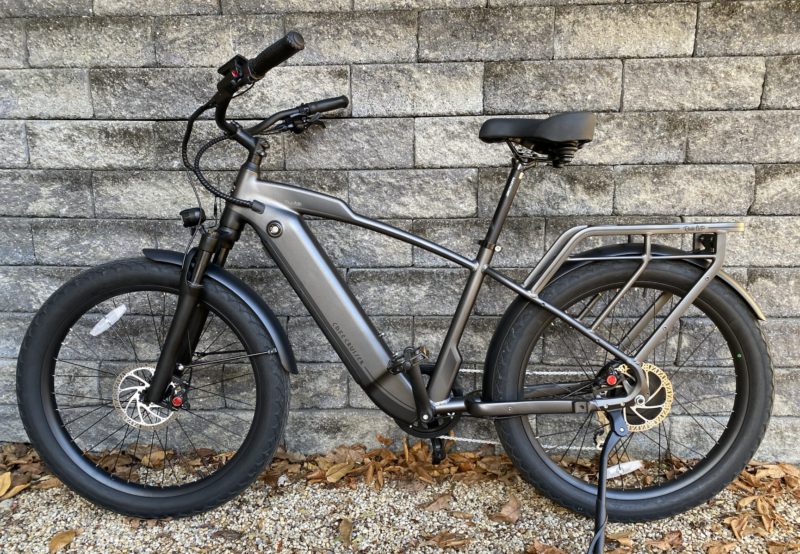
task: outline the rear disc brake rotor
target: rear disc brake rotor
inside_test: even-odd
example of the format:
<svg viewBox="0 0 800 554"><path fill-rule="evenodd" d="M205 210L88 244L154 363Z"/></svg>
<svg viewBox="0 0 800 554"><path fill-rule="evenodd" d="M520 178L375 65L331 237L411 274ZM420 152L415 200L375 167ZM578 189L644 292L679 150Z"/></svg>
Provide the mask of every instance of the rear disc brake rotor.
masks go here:
<svg viewBox="0 0 800 554"><path fill-rule="evenodd" d="M646 431L660 424L669 414L673 400L673 388L671 383L664 371L653 364L646 363L641 366L646 375L649 392L648 396L641 395L637 396L633 403L625 408L623 414L628 426L629 431L634 432ZM616 369L628 378L633 379L633 373L624 363Z"/></svg>

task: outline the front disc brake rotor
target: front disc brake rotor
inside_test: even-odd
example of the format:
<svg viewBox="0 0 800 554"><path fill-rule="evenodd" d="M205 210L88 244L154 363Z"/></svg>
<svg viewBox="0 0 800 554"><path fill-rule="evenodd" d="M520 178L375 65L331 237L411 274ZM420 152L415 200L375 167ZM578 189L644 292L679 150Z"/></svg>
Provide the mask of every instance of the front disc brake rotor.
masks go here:
<svg viewBox="0 0 800 554"><path fill-rule="evenodd" d="M628 426L629 431L636 432L646 431L660 424L669 414L673 400L673 388L671 383L664 371L653 364L645 363L642 367L647 379L649 394L646 398L642 395L637 396L633 403L626 407L623 414ZM633 372L624 364L615 369L627 377L633 379Z"/></svg>
<svg viewBox="0 0 800 554"><path fill-rule="evenodd" d="M114 383L112 396L114 407L125 423L138 429L157 430L166 426L177 416L179 412L154 404L150 404L144 401L144 396L155 370L148 366L141 367L135 366L118 374Z"/></svg>

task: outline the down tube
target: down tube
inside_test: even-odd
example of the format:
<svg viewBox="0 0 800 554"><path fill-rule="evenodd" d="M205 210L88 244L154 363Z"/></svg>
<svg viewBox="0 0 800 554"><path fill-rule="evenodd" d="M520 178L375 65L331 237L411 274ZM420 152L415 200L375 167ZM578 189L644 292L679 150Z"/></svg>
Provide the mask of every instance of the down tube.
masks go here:
<svg viewBox="0 0 800 554"><path fill-rule="evenodd" d="M253 226L265 247L357 382L380 409L392 417L408 424L417 419L412 389L405 375L394 375L388 372L387 365L391 358L391 352L325 252L320 245L303 219L295 213L282 210L279 217L284 230L279 237L272 237L258 226Z"/></svg>

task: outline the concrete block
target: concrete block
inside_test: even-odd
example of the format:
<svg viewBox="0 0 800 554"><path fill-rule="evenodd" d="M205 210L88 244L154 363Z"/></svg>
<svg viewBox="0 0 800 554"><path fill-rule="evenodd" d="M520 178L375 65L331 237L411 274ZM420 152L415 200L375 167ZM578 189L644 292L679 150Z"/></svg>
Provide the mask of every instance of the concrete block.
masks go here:
<svg viewBox="0 0 800 554"><path fill-rule="evenodd" d="M704 2L700 4L697 36L696 55L701 56L732 55L767 55L800 53L800 2L793 1L747 2Z"/></svg>
<svg viewBox="0 0 800 554"><path fill-rule="evenodd" d="M623 113L619 114L599 114L594 140L577 153L573 164L650 164L681 163L685 160L686 144L686 115L679 113Z"/></svg>
<svg viewBox="0 0 800 554"><path fill-rule="evenodd" d="M148 66L155 64L155 53L152 32L152 19L148 17L116 17L112 18L90 17L77 17L73 18L53 18L33 19L27 25L27 42L29 57L29 62L32 67L115 67Z"/></svg>
<svg viewBox="0 0 800 554"><path fill-rule="evenodd" d="M755 200L749 212L753 214L776 215L800 215L800 188L798 184L800 177L800 166L796 165L780 164L776 165L759 165L755 166L756 176Z"/></svg>
<svg viewBox="0 0 800 554"><path fill-rule="evenodd" d="M18 355L20 346L25 333L30 323L33 318L33 314L16 314L6 313L0 315L0 357L15 359ZM4 435L0 431L0 436ZM5 438L2 440L10 440Z"/></svg>
<svg viewBox="0 0 800 554"><path fill-rule="evenodd" d="M185 172L181 157L181 146L187 123L180 121L157 121L153 123L154 129L155 156L154 167L158 169L177 169ZM201 161L201 170L238 170L247 159L247 151L235 141L225 141L214 146L207 151ZM223 134L215 123L210 121L197 121L189 145L190 159L194 161L194 156L200 147L213 138ZM284 169L282 135L266 137L269 147L261 165L264 170ZM239 121L244 126L251 126L255 121ZM203 187L195 181L198 186Z"/></svg>
<svg viewBox="0 0 800 554"><path fill-rule="evenodd" d="M692 56L694 44L697 8L691 4L666 4L603 6L575 6L559 8L556 12L555 25L555 58L604 58L608 57L631 58L683 56Z"/></svg>
<svg viewBox="0 0 800 554"><path fill-rule="evenodd" d="M328 220L312 220L307 222L314 234L337 267L400 267L412 265L412 247L407 243L358 227L349 224ZM406 231L411 230L411 222L407 220L389 220L385 223Z"/></svg>
<svg viewBox="0 0 800 554"><path fill-rule="evenodd" d="M310 169L376 169L413 167L413 145L414 121L410 119L365 119L363 120L330 120L325 130L315 126L302 134L285 138L286 168L291 170Z"/></svg>
<svg viewBox="0 0 800 554"><path fill-rule="evenodd" d="M383 217L424 218L437 217L472 217L476 215L477 171L473 169L450 170L350 171L350 205L356 212L372 218Z"/></svg>
<svg viewBox="0 0 800 554"><path fill-rule="evenodd" d="M421 12L419 27L419 61L490 61L532 59L550 59L553 55L553 28L554 12L553 8L484 9L482 4L481 9L461 10L435 10Z"/></svg>
<svg viewBox="0 0 800 554"><path fill-rule="evenodd" d="M683 165L679 166L619 166L614 169L616 188L614 199L615 213L622 215L640 214L645 215L746 215L753 201L755 185L755 171L751 165Z"/></svg>
<svg viewBox="0 0 800 554"><path fill-rule="evenodd" d="M76 268L26 267L1 266L0 271L0 312L18 312L35 313L56 289L83 270Z"/></svg>
<svg viewBox="0 0 800 554"><path fill-rule="evenodd" d="M800 268L749 268L747 272L747 290L752 295L767 317L800 317Z"/></svg>
<svg viewBox="0 0 800 554"><path fill-rule="evenodd" d="M483 64L458 63L402 64L353 66L353 77L353 115L357 117L387 117L480 114L483 108Z"/></svg>
<svg viewBox="0 0 800 554"><path fill-rule="evenodd" d="M290 409L326 409L345 408L348 403L348 380L349 376L344 365L340 363L328 364L307 364L303 363L298 366L299 375L292 376L291 383L291 394Z"/></svg>
<svg viewBox="0 0 800 554"><path fill-rule="evenodd" d="M261 0L221 0L222 13L229 14L262 13L307 12L333 12L346 11L351 8L351 2L348 0L325 0L321 1L305 0L279 0L274 2L266 3Z"/></svg>
<svg viewBox="0 0 800 554"><path fill-rule="evenodd" d="M96 16L119 15L129 16L134 15L151 16L174 15L190 15L217 14L219 10L219 0L95 0L93 4L93 12Z"/></svg>
<svg viewBox="0 0 800 554"><path fill-rule="evenodd" d="M491 266L506 268L513 267L530 267L542 256L545 224L544 219L527 217L521 218L514 217L507 219L498 243L502 247L502 251L494 255ZM445 247L470 259L475 257L479 248L475 241L482 240L489 226L490 219L456 219L434 220L415 220L413 228L413 233ZM456 268L456 265L422 249L414 247L414 265L424 267L448 266Z"/></svg>
<svg viewBox="0 0 800 554"><path fill-rule="evenodd" d="M152 122L82 121L59 122L53 121L29 121L27 127L31 165L38 168L91 169L128 169L152 167L155 157Z"/></svg>
<svg viewBox="0 0 800 554"><path fill-rule="evenodd" d="M285 436L285 447L290 450L301 452L305 454L322 453L340 445L365 444L368 450L375 448L380 445L375 438L376 434L400 439L402 433L391 418L377 410L362 410L345 409L341 410L291 410Z"/></svg>
<svg viewBox="0 0 800 554"><path fill-rule="evenodd" d="M6 216L65 217L92 217L94 213L91 186L91 174L87 171L74 171L0 170L0 194L5 199L0 208L0 214Z"/></svg>
<svg viewBox="0 0 800 554"><path fill-rule="evenodd" d="M485 88L485 111L494 114L508 114L577 111L615 111L619 109L622 89L622 63L617 60L579 60L575 61L509 62L488 63L486 67Z"/></svg>
<svg viewBox="0 0 800 554"><path fill-rule="evenodd" d="M90 72L91 95L96 117L106 119L160 119L187 118L214 94L219 76L213 69L184 69L180 72L181 78L175 78L175 70L163 68L127 68L94 70Z"/></svg>
<svg viewBox="0 0 800 554"><path fill-rule="evenodd" d="M20 19L8 19L0 21L0 68L20 68L25 67L26 63L25 35L24 20Z"/></svg>
<svg viewBox="0 0 800 554"><path fill-rule="evenodd" d="M319 171L312 170L308 171L263 171L261 177L262 179L291 185L315 191L348 201L348 173L344 171Z"/></svg>
<svg viewBox="0 0 800 554"><path fill-rule="evenodd" d="M70 16L87 16L92 15L92 0L6 0L0 6L0 17L36 17L40 16L44 13L47 17Z"/></svg>
<svg viewBox="0 0 800 554"><path fill-rule="evenodd" d="M345 66L294 67L282 66L271 70L267 81L256 86L239 100L232 103L228 113L231 117L242 118L246 117L265 118L277 111L293 108L301 104L344 95L350 97L350 70ZM347 108L325 113L325 117L337 117L350 114L352 106ZM351 98L353 104L356 102Z"/></svg>
<svg viewBox="0 0 800 554"><path fill-rule="evenodd" d="M371 315L452 315L455 309L464 286L467 271L457 269L404 269L391 270L355 269L348 272L348 285L367 313Z"/></svg>
<svg viewBox="0 0 800 554"><path fill-rule="evenodd" d="M248 58L254 57L268 46L284 35L281 16L265 15L242 17L229 16L167 17L156 17L154 24L155 54L158 65L164 67L206 67L217 68L221 66L236 54L241 54Z"/></svg>
<svg viewBox="0 0 800 554"><path fill-rule="evenodd" d="M773 109L795 109L800 108L800 90L798 90L797 83L800 78L800 56L786 56L766 58L766 75L763 93L763 107Z"/></svg>
<svg viewBox="0 0 800 554"><path fill-rule="evenodd" d="M709 58L630 60L625 61L624 106L625 111L702 110L756 109L760 107L765 71L764 59L754 58L727 57L723 58Z"/></svg>
<svg viewBox="0 0 800 554"><path fill-rule="evenodd" d="M25 123L21 121L0 121L0 167L6 168L25 167L28 163L29 157Z"/></svg>
<svg viewBox="0 0 800 554"><path fill-rule="evenodd" d="M7 265L30 265L36 262L34 251L31 227L31 220L13 218L13 219L2 219L2 230L0 230L0 263Z"/></svg>
<svg viewBox="0 0 800 554"><path fill-rule="evenodd" d="M533 168L526 171L517 193L509 215L513 217L565 215L611 215L614 192L614 175L611 168L596 166L569 166L558 170L548 167ZM509 168L480 169L478 201L480 217L491 217L503 192L505 182L509 172Z"/></svg>
<svg viewBox="0 0 800 554"><path fill-rule="evenodd" d="M36 262L42 265L62 265L69 266L78 264L92 266L121 258L141 256L142 249L156 247L153 223L146 221L79 220L41 219L33 222L33 240L36 247Z"/></svg>
<svg viewBox="0 0 800 554"><path fill-rule="evenodd" d="M347 64L380 63L398 63L415 61L417 52L417 14L408 10L396 12L345 12L318 14L290 14L285 17L285 29L299 31L303 36L307 45L304 51L293 57L287 63L291 65Z"/></svg>
<svg viewBox="0 0 800 554"><path fill-rule="evenodd" d="M704 113L693 114L687 121L688 132L687 153L687 161L695 163L783 163L800 161L800 112L790 111L752 111L748 112Z"/></svg>

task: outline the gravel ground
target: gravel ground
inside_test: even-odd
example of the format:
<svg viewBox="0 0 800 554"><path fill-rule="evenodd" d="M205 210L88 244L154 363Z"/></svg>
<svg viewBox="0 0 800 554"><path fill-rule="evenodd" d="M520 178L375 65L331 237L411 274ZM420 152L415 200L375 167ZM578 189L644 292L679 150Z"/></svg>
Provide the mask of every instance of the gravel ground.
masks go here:
<svg viewBox="0 0 800 554"><path fill-rule="evenodd" d="M60 532L77 529L78 535L62 552L140 553L198 552L202 553L233 552L420 552L525 552L535 541L562 549L566 554L585 552L591 537L592 522L553 504L526 484L507 485L497 481L474 484L455 483L430 486L415 492L401 481L388 482L380 492L359 481L354 489L320 484L308 486L303 479L274 488L259 481L231 503L208 513L183 520L138 522L93 506L64 487L42 490L26 490L16 496L13 511L6 509L0 515L0 551L46 553L52 536ZM726 489L716 500L674 518L645 524L610 524L609 533L632 532L632 552L662 552L657 547L645 545L648 539L660 539L668 532L681 530L684 544L670 552L707 552L701 545L714 540L736 541L723 519L737 514L736 501L742 497ZM774 509L788 521L788 530L776 526L768 540L782 542L800 542L800 502L789 493L780 496ZM522 504L521 517L515 524L492 522L487 515L498 512L513 493ZM739 553L767 552L767 538L749 534L730 552ZM430 543L432 537L444 532L471 540L464 546L443 549ZM448 509L432 513L420 509L447 492L454 497ZM352 548L346 548L339 537L340 522L344 517L353 522ZM451 511L473 514L473 520L457 519ZM613 541L607 548L619 547Z"/></svg>

